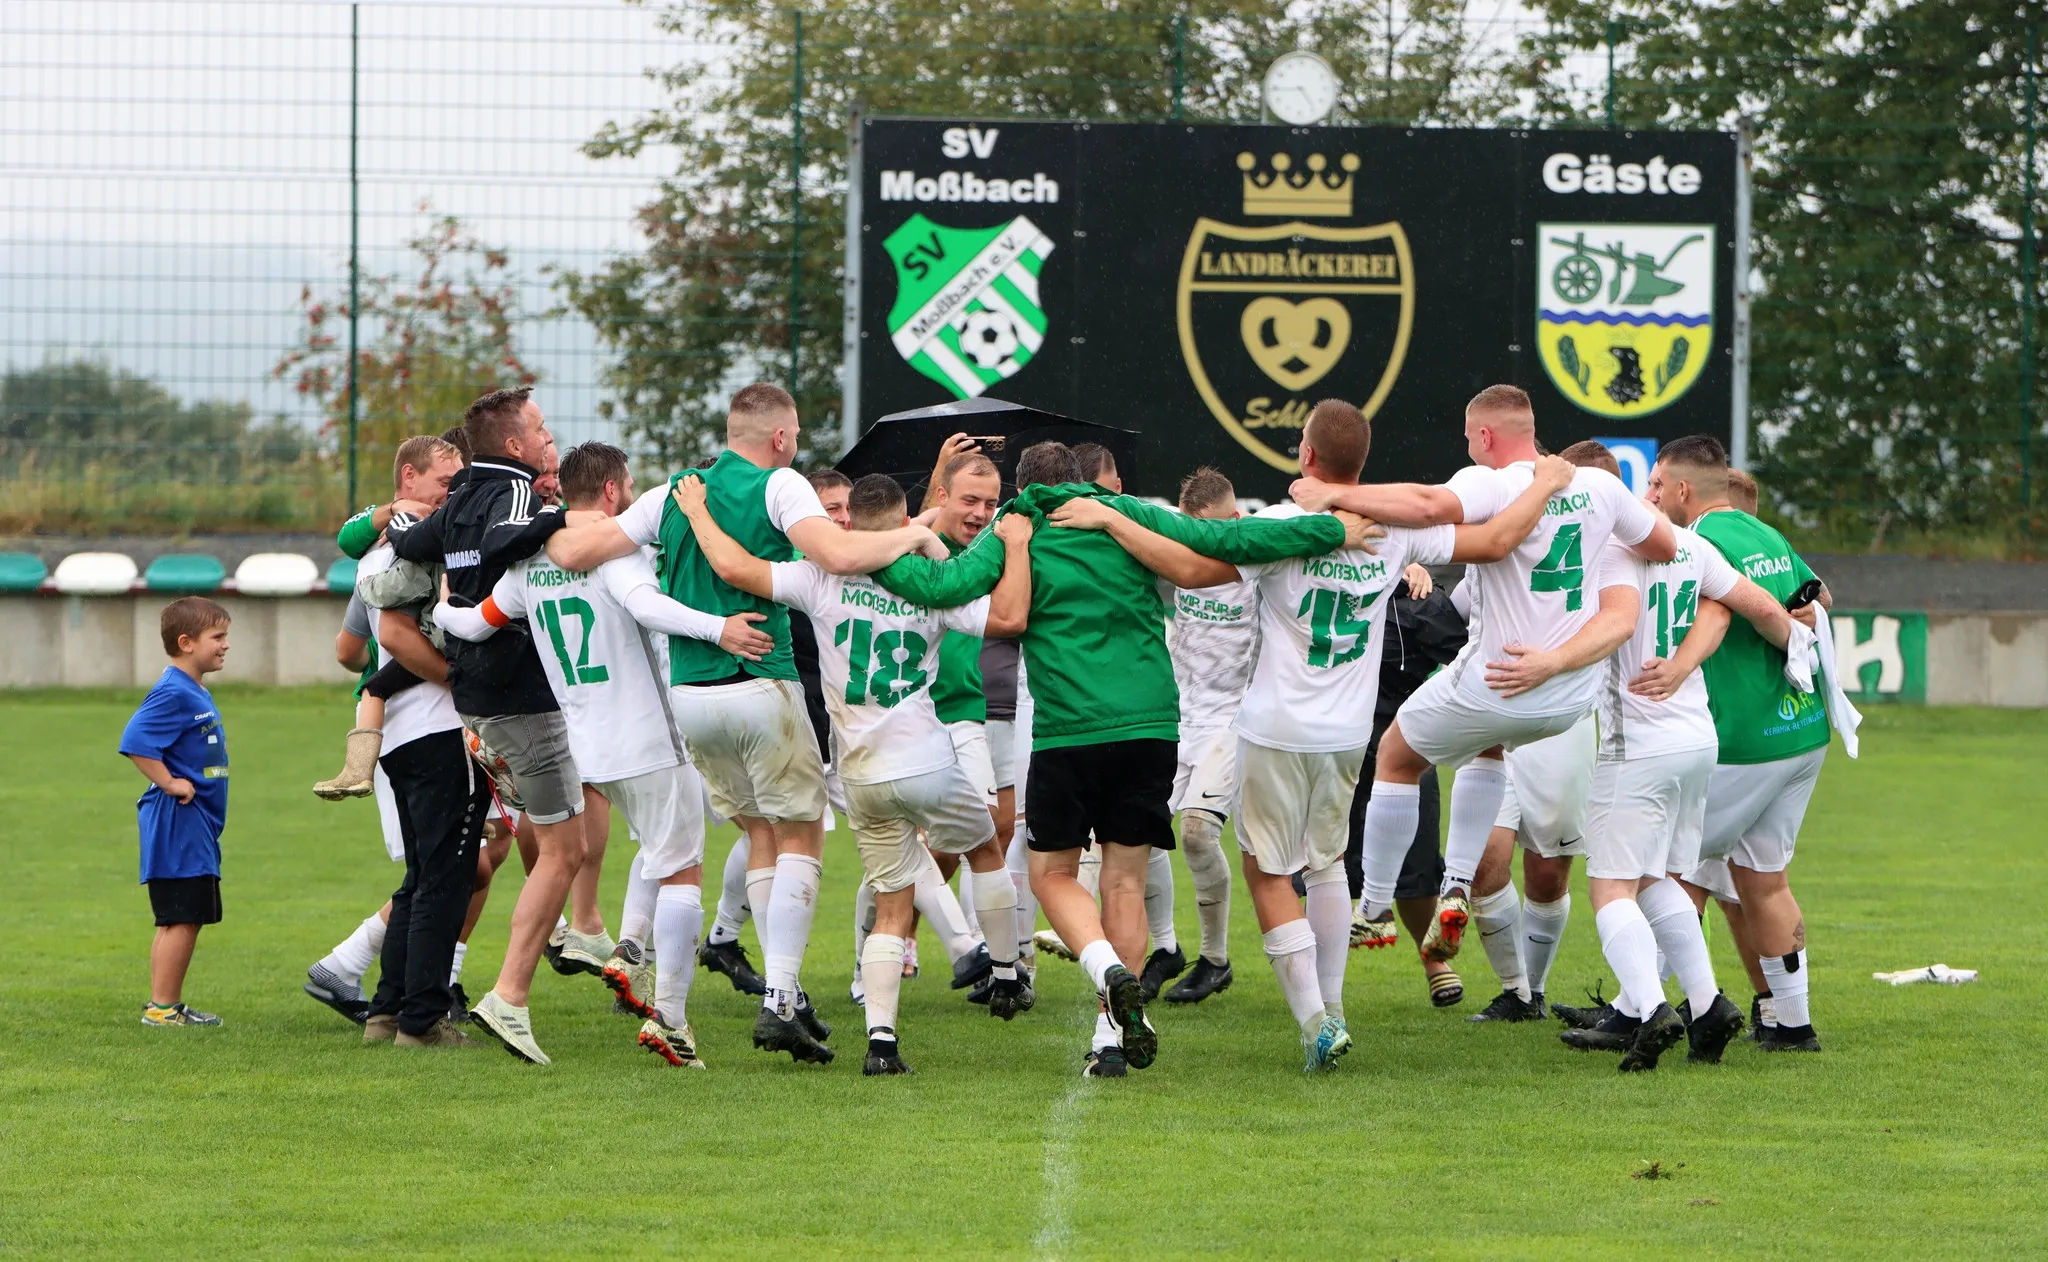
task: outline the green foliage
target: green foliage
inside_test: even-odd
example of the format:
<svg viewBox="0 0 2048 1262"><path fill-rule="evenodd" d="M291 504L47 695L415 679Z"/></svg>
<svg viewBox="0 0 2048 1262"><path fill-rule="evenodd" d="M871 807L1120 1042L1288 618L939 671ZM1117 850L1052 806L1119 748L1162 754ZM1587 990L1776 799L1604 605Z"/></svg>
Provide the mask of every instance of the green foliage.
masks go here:
<svg viewBox="0 0 2048 1262"><path fill-rule="evenodd" d="M442 215L407 243L418 264L415 277L363 276L359 283L357 386L357 447L362 468L380 471L407 436L440 432L460 423L469 402L495 389L536 383L539 376L519 358L512 327L519 318L518 292L508 275L509 255L478 240L453 215ZM301 292L304 323L300 344L282 357L271 372L320 405L328 435L345 443L348 417L348 292L345 286L333 295L318 298L309 286Z"/></svg>
<svg viewBox="0 0 2048 1262"><path fill-rule="evenodd" d="M1754 259L1764 287L1754 306L1752 413L1760 441L1759 475L1770 494L1807 528L1867 538L1880 520L1915 528L2032 532L2045 526L2038 489L2031 506L2020 503L2021 447L2019 222L2023 178L2026 24L2039 10L2004 0L1943 0L1906 6L1881 0L1540 0L1550 29L1527 40L1522 80L1542 122L1597 124L1603 101L1568 89L1559 71L1567 55L1604 50L1611 29L1618 35L1615 116L1619 127L1731 128L1741 114L1756 120ZM2048 362L2036 337L2034 375Z"/></svg>
<svg viewBox="0 0 2048 1262"><path fill-rule="evenodd" d="M97 531L112 527L174 532L231 528L302 526L326 479L327 466L311 434L285 417L256 418L247 403L180 399L155 382L119 371L95 359L52 360L0 375L0 529Z"/></svg>
<svg viewBox="0 0 2048 1262"><path fill-rule="evenodd" d="M792 8L768 4L668 8L662 22L674 34L730 51L722 67L695 59L659 74L666 101L645 116L606 125L584 148L593 157L631 156L653 145L673 148L676 168L638 218L646 248L591 272L563 272L558 279L569 306L591 321L612 356L601 377L610 394L600 411L671 465L699 458L720 445L726 396L735 380L766 377L792 386L815 448L836 452L842 327L843 196L847 129L854 112L1030 118L1257 120L1259 79L1274 56L1302 45L1318 49L1348 85L1338 115L1349 122L1464 123L1496 120L1515 104L1497 50L1487 49L1454 0L1397 4L1130 1L1111 11L1075 0L1018 0L993 4L890 0L881 4L801 6L803 72L796 67L797 19ZM800 79L802 147L791 124Z"/></svg>

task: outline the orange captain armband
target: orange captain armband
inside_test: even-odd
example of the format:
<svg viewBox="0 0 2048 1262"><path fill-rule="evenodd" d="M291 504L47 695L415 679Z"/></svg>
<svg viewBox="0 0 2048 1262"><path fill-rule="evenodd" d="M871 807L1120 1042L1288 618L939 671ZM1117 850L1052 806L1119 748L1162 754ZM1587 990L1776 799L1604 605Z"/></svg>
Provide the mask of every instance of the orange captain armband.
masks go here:
<svg viewBox="0 0 2048 1262"><path fill-rule="evenodd" d="M502 628L510 624L512 620L509 616L505 615L496 604L494 597L487 597L485 601L478 607L480 612L488 625L497 628Z"/></svg>

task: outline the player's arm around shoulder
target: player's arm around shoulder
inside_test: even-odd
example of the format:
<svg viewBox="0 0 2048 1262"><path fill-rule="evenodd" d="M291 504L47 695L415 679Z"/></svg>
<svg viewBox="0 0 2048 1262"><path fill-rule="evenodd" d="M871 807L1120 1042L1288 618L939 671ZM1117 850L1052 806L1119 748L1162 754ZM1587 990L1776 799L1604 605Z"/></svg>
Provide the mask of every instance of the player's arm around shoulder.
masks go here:
<svg viewBox="0 0 2048 1262"><path fill-rule="evenodd" d="M1319 555L1353 545L1352 531L1344 520L1321 512L1228 519L1199 518L1171 511L1130 496L1117 496L1107 501L1116 511L1140 525L1202 555L1235 566L1248 566ZM1234 575L1197 585L1232 581Z"/></svg>
<svg viewBox="0 0 2048 1262"><path fill-rule="evenodd" d="M1289 489L1294 502L1312 513L1344 510L1386 525L1417 527L1461 524L1468 516L1463 499L1453 487L1407 483L1342 486L1306 477L1296 480Z"/></svg>
<svg viewBox="0 0 2048 1262"><path fill-rule="evenodd" d="M1225 561L1214 559L1149 527L1145 522L1179 515L1133 499L1128 503L1148 512L1127 513L1121 496L1114 500L1080 495L1062 504L1048 517L1048 524L1057 529L1097 530L1107 534L1133 558L1169 585L1193 589L1237 580L1237 567Z"/></svg>
<svg viewBox="0 0 2048 1262"><path fill-rule="evenodd" d="M735 588L763 598L773 599L773 576L768 561L754 556L722 529L710 512L705 483L699 478L686 476L677 480L671 492L676 507L687 518L698 545L720 579Z"/></svg>
<svg viewBox="0 0 2048 1262"><path fill-rule="evenodd" d="M1006 567L1007 551L994 527L1008 516L1016 515L1016 509L1005 507L990 527L984 529L963 551L943 561L915 553L903 554L873 570L872 578L892 594L930 608L954 608L993 593Z"/></svg>
<svg viewBox="0 0 2048 1262"><path fill-rule="evenodd" d="M1571 485L1579 468L1561 456L1547 455L1536 460L1531 484L1502 510L1481 523L1456 525L1456 543L1451 559L1457 562L1494 562L1504 558L1523 542L1541 521L1551 498Z"/></svg>
<svg viewBox="0 0 2048 1262"><path fill-rule="evenodd" d="M1023 633L1027 626L1032 591L1029 547L1034 531L1033 521L1028 515L1011 512L990 526L1001 542L1005 553L1003 574L992 594L986 624L981 636L1014 637Z"/></svg>

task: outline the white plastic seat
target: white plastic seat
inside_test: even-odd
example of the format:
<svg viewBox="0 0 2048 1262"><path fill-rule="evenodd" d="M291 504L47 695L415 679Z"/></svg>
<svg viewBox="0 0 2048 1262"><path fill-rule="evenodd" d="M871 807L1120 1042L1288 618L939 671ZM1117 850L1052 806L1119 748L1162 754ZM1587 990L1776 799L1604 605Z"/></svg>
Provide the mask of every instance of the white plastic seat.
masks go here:
<svg viewBox="0 0 2048 1262"><path fill-rule="evenodd" d="M53 579L56 590L66 594L89 595L115 595L128 593L136 581L138 574L137 564L125 554L106 552L85 552L68 555L58 564Z"/></svg>
<svg viewBox="0 0 2048 1262"><path fill-rule="evenodd" d="M257 553L249 556L237 567L234 580L236 591L241 595L279 597L300 596L310 593L321 581L320 571L311 558L301 554L273 553Z"/></svg>

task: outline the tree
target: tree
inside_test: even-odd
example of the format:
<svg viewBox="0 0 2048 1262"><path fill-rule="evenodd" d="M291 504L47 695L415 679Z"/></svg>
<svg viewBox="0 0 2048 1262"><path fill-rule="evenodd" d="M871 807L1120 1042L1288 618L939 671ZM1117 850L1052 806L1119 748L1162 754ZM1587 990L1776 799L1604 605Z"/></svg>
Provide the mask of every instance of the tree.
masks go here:
<svg viewBox="0 0 2048 1262"><path fill-rule="evenodd" d="M1756 126L1753 256L1765 288L1754 304L1752 399L1764 486L1795 521L1839 534L1882 532L1888 522L1923 528L2038 526L2040 495L2024 506L2019 495L2021 431L2039 423L2022 419L2018 231L2026 140L2022 122L2027 11L2011 0L1947 0L1903 6L1884 0L1543 0L1552 26L1528 45L1539 118L1588 122L1601 103L1563 89L1556 72L1564 57L1618 41L1615 108L1619 126L1727 128L1746 115Z"/></svg>
<svg viewBox="0 0 2048 1262"><path fill-rule="evenodd" d="M646 248L589 273L565 271L557 277L569 306L591 321L611 357L600 378L611 395L599 408L670 464L695 460L721 444L725 395L738 380L762 376L792 384L811 444L836 452L841 338L845 135L854 111L1029 118L1256 119L1259 79L1274 56L1298 46L1316 47L1351 87L1339 110L1357 121L1474 122L1498 117L1515 102L1500 73L1503 53L1482 39L1462 0L1379 0L1378 4L1127 1L1112 9L1079 0L1027 0L982 4L897 0L859 6L810 4L802 8L802 146L795 145L797 12L758 0L751 5L669 8L662 26L679 36L732 49L731 62L717 68L696 60L658 74L667 102L640 118L606 125L584 148L593 157L631 156L664 144L676 152L675 170L638 217Z"/></svg>
<svg viewBox="0 0 2048 1262"><path fill-rule="evenodd" d="M469 402L494 389L534 384L540 377L518 357L512 328L519 318L517 289L509 277L507 253L479 242L455 216L440 216L407 244L417 260L418 274L408 282L395 275L361 277L359 320L369 326L357 352L358 453L387 458L407 436L440 432L459 423ZM304 326L300 344L281 358L271 372L317 402L325 418L324 433L345 439L349 412L347 326L350 312L347 291L320 299L309 286L302 291Z"/></svg>
<svg viewBox="0 0 2048 1262"><path fill-rule="evenodd" d="M294 464L311 451L311 436L281 416L258 422L247 403L210 400L182 401L153 381L123 373L96 359L52 359L37 367L11 370L0 376L0 455L11 477L73 478L98 467L144 472L159 480L218 479L232 481L256 473L259 468Z"/></svg>

